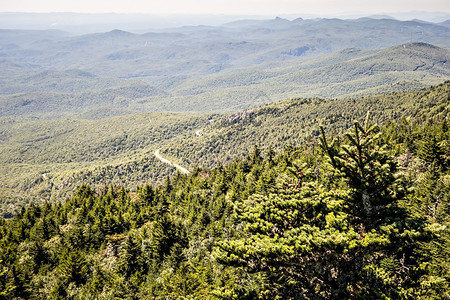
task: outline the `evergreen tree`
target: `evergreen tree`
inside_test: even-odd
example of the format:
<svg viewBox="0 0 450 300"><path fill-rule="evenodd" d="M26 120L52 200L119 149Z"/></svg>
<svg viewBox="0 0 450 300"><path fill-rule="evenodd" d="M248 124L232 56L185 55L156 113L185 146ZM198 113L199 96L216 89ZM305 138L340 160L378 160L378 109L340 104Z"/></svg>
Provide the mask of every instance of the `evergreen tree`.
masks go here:
<svg viewBox="0 0 450 300"><path fill-rule="evenodd" d="M9 277L8 270L1 260L0 261L0 299L7 299L11 298L13 294L16 287L15 287L13 283Z"/></svg>
<svg viewBox="0 0 450 300"><path fill-rule="evenodd" d="M269 282L270 289L266 294L269 298L277 296L294 299L301 298L376 297L409 297L415 293L412 289L414 272L412 266L418 267L413 251L422 226L418 220L408 219L406 213L396 207L396 202L404 197L406 191L396 173L396 164L383 148L377 148L374 141L378 138L376 126L361 125L355 121L353 130L346 135L347 141L339 148L335 142L329 144L323 131L322 146L334 171L334 183L328 184L328 190L312 177L313 170L305 165L301 168L288 168L293 175L268 196L254 194L238 205L239 219L243 226L243 237L218 243L216 258L225 265L239 266L251 273L263 274L262 278Z"/></svg>
<svg viewBox="0 0 450 300"><path fill-rule="evenodd" d="M381 134L377 125L369 126L367 118L363 127L359 122L354 122L354 129L344 135L348 140L348 144L343 144L339 152L337 149L334 141L329 145L322 126L321 146L330 159L332 165L336 170L340 171L347 180L349 188L352 189L351 205L349 205L353 217L357 219L356 222L361 222L367 231L378 226L383 222L386 215L393 212L388 209L393 209L393 205L396 200L401 199L407 194L405 188L397 174L397 164L391 156L389 155L385 144L381 147L377 147L375 142Z"/></svg>

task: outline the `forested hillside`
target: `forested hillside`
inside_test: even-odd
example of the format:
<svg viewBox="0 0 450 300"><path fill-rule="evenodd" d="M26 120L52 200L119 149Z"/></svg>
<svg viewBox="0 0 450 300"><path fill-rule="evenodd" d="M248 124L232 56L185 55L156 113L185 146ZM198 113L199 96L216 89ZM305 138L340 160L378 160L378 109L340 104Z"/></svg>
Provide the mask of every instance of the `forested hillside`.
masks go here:
<svg viewBox="0 0 450 300"><path fill-rule="evenodd" d="M353 120L363 121L368 111L370 111L372 120L380 124L410 116L422 119L432 116L449 114L450 106L450 81L446 83L430 88L415 92L401 92L351 99L329 99L309 98L291 99L248 110L233 114L221 115L215 115L210 123L200 131L201 136L180 136L165 147L161 148L161 152L181 163L192 168L198 165L209 168L218 164L224 164L237 157L245 157L254 145L259 145L263 152L267 151L271 148L278 151L282 150L286 145L297 145L309 142L320 134L317 124L322 123L325 128L335 134L343 134L351 125Z"/></svg>
<svg viewBox="0 0 450 300"><path fill-rule="evenodd" d="M320 133L317 124L322 123L327 131L341 135L357 118L361 123L369 110L372 120L380 124L410 116L423 119L433 116L447 114L449 110L450 82L415 92L402 92L351 99L327 99L311 98L291 99L253 109L230 114L208 114L186 115L170 113L150 113L116 117L97 120L70 119L45 120L16 117L1 118L0 127L0 186L1 212L4 217L9 216L31 201L60 201L73 194L79 184L87 184L95 187L106 185L124 185L134 193L137 185L162 183L166 176L175 173L175 168L162 163L153 155L158 148L163 156L191 170L199 166L209 168L228 163L237 158L245 158L256 144L264 153L271 149L278 152L290 145L310 144Z"/></svg>
<svg viewBox="0 0 450 300"><path fill-rule="evenodd" d="M372 124L380 115L369 113L364 121L351 123L345 135L333 133L329 126L315 126L319 134L311 136L308 144L295 143L276 153L271 150L262 152L257 144L247 157L211 169L195 168L190 175L178 174L157 187L146 185L132 192L123 187L105 186L100 189L82 185L73 196L63 202L34 205L24 208L11 220L0 219L0 297L5 299L22 298L72 299L109 298L131 299L142 298L255 299L343 298L440 299L449 298L449 267L450 135L447 102L436 104L423 103L423 109L396 121L389 121L380 127ZM438 99L440 87L423 92ZM419 93L415 99L423 99L424 95Z"/></svg>
<svg viewBox="0 0 450 300"><path fill-rule="evenodd" d="M2 118L0 122L0 185L1 205L0 210L5 217L18 210L21 206L32 201L59 201L72 194L80 184L102 185L107 184L125 184L131 188L148 183L155 184L162 181L168 174L173 173L174 168L161 163L153 155L154 151L176 136L194 135L194 131L207 125L206 116L168 113L148 113L97 120L70 119L64 120L41 120L33 118Z"/></svg>

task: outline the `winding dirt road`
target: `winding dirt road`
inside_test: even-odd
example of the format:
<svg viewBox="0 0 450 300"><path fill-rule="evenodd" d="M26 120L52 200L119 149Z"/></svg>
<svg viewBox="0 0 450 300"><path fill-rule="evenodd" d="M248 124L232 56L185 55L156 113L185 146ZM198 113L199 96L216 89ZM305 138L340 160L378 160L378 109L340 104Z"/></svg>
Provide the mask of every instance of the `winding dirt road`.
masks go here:
<svg viewBox="0 0 450 300"><path fill-rule="evenodd" d="M185 168L167 159L162 157L159 153L159 149L155 151L154 154L161 162L168 164L175 167L183 173L185 174L189 174L189 171ZM202 136L201 131L204 129L199 129L201 130L197 130L195 133L196 136L200 137ZM212 120L209 121L212 122Z"/></svg>
<svg viewBox="0 0 450 300"><path fill-rule="evenodd" d="M155 151L154 154L161 162L168 164L175 167L181 172L185 174L189 174L189 171L185 168L167 159L162 157L159 153L159 149Z"/></svg>

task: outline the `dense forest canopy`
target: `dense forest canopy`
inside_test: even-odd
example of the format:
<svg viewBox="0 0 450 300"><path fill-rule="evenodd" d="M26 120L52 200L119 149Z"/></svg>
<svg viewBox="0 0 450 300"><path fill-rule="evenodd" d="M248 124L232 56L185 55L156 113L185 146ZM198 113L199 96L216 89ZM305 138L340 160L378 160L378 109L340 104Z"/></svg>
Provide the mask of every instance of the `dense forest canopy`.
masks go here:
<svg viewBox="0 0 450 300"><path fill-rule="evenodd" d="M0 294L2 298L70 298L75 299L98 298L223 298L305 299L328 298L433 298L437 299L448 298L449 263L450 134L447 107L430 115L412 116L378 126L372 124L370 113L365 122L355 121L344 135L334 135L323 128L320 135L307 144L286 147L279 154L270 149L264 152L257 146L244 158L210 169L195 168L189 175L177 174L158 187L146 185L131 192L123 187L106 186L96 189L86 186L80 186L74 196L61 203L45 203L24 208L10 221L0 220Z"/></svg>

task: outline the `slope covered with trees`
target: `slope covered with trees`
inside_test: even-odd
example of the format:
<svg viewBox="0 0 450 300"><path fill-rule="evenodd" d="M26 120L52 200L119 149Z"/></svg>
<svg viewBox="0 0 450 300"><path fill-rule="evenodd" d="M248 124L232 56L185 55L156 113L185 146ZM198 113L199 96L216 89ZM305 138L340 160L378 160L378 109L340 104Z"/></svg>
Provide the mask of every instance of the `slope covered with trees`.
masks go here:
<svg viewBox="0 0 450 300"><path fill-rule="evenodd" d="M161 163L153 154L159 148L161 155L191 170L199 166L209 168L228 163L237 158L244 158L258 144L263 153L271 149L280 153L287 145L310 144L321 134L317 125L321 122L326 130L335 134L343 134L356 119L363 123L366 113L370 109L372 120L379 124L409 116L424 120L437 114L444 114L449 112L450 83L448 83L415 92L400 92L354 99L333 99L303 98L286 100L254 109L228 114L207 114L185 115L170 113L150 113L121 116L96 120L72 119L43 120L32 118L9 117L0 119L0 212L6 217L19 210L20 206L33 201L57 201L73 194L78 185L86 184L94 187L113 184L123 185L135 193L137 185L162 183L167 174L175 174L175 168Z"/></svg>
<svg viewBox="0 0 450 300"><path fill-rule="evenodd" d="M445 109L431 110L427 113L388 122L380 128L372 124L370 116L365 122L355 122L344 135L333 135L326 129L304 146L288 146L277 155L271 150L263 152L257 147L246 157L212 169L195 168L189 176L179 174L158 187L144 186L132 193L123 187L104 187L96 190L82 185L73 197L63 203L35 205L25 208L10 221L0 220L0 295L4 298L123 298L127 299L146 298L255 298L272 299L278 297L286 299L311 298L448 298L450 267L449 256L450 135L448 113Z"/></svg>
<svg viewBox="0 0 450 300"><path fill-rule="evenodd" d="M154 151L175 137L181 135L193 135L194 131L208 123L203 115L185 115L170 113L147 113L96 120L71 119L41 120L33 118L3 118L0 122L0 195L2 216L8 216L30 201L42 200L59 201L72 194L79 184L90 184L94 186L108 184L123 184L135 189L137 185L162 182L166 175L173 173L174 168L161 163L153 155Z"/></svg>
<svg viewBox="0 0 450 300"><path fill-rule="evenodd" d="M400 92L350 99L332 99L306 98L291 99L232 114L211 116L211 122L202 128L201 136L180 136L161 149L161 152L192 168L198 165L209 168L218 164L224 164L236 157L245 157L255 144L260 146L263 152L267 151L271 148L280 152L288 144L294 144L310 143L312 138L318 137L320 133L317 124L322 123L325 129L336 134L343 134L355 120L363 122L368 110L374 123L383 124L390 120L397 120L403 117L414 116L422 120L437 114L447 114L450 109L450 81L440 85L414 92Z"/></svg>

